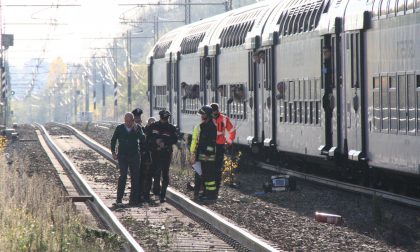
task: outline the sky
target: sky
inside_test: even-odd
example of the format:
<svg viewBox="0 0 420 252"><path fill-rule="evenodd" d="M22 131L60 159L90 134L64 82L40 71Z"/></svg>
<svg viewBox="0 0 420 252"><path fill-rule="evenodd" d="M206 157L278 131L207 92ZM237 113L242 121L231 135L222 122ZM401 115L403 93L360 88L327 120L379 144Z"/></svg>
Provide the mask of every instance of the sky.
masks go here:
<svg viewBox="0 0 420 252"><path fill-rule="evenodd" d="M113 37L121 36L128 27L123 27L120 23L120 17L125 14L130 14L130 10L134 7L127 7L117 6L120 1L114 0L0 0L2 5L1 12L2 12L3 34L14 34L14 46L7 49L7 57L9 64L16 67L20 67L31 58L38 58L43 59L49 62L56 57L62 57L65 62L83 62L96 51L101 50L105 53L105 47L111 42ZM54 6L28 6L30 5L56 5ZM57 5L80 5L78 6L61 6L57 7Z"/></svg>

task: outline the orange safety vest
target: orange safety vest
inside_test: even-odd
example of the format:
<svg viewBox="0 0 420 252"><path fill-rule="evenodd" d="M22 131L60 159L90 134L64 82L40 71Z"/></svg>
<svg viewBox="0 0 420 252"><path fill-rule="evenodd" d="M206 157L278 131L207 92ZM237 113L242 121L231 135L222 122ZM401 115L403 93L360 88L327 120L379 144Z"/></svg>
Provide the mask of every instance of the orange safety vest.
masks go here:
<svg viewBox="0 0 420 252"><path fill-rule="evenodd" d="M217 118L213 119L214 124L215 124L217 129L217 133L216 144L224 144L226 143L231 144L234 140L236 136L236 130L230 120L228 116L221 114L223 113L219 113L219 115ZM229 135L229 139L226 139L225 135L225 131L227 131Z"/></svg>

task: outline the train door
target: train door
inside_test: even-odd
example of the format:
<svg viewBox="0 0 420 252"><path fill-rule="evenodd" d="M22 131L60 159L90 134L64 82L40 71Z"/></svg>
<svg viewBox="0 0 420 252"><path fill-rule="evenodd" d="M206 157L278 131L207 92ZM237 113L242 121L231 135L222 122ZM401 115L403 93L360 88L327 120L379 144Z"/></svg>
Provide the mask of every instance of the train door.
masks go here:
<svg viewBox="0 0 420 252"><path fill-rule="evenodd" d="M253 146L257 146L258 140L259 142L258 135L259 130L258 125L258 108L257 106L258 102L258 98L256 94L257 86L256 76L258 62L258 53L250 51L248 54L248 92L249 92L247 105L249 113L249 118L253 118L253 122L251 128L251 132L253 132L253 136L247 136L247 141L249 145Z"/></svg>
<svg viewBox="0 0 420 252"><path fill-rule="evenodd" d="M173 84L173 73L172 75L173 66L172 62L174 62L170 59L168 60L166 64L166 82L167 86L166 91L167 89L166 95L168 104L168 108L167 108L170 112L173 115L173 107L174 96L173 98L174 93L172 88ZM171 115L171 123L175 123L174 120L175 117Z"/></svg>
<svg viewBox="0 0 420 252"><path fill-rule="evenodd" d="M333 156L341 149L342 143L342 117L340 112L343 89L342 84L341 61L341 35L333 35L327 35L323 37L322 42L321 54L322 66L322 87L323 92L322 103L324 114L324 145L320 146L321 155Z"/></svg>
<svg viewBox="0 0 420 252"><path fill-rule="evenodd" d="M262 140L265 147L269 148L274 146L276 142L274 137L275 131L275 125L272 124L276 121L273 116L275 116L275 101L273 98L274 91L273 78L273 69L274 65L273 58L273 48L268 48L258 52L258 62L256 79L258 87L257 91L259 100L258 112L259 118L258 117L259 127L261 130L259 133L258 138Z"/></svg>
<svg viewBox="0 0 420 252"><path fill-rule="evenodd" d="M345 45L346 52L345 56L346 68L345 66L346 73L345 77L346 83L345 87L346 91L346 97L344 109L346 128L345 126L346 134L344 150L348 156L349 159L357 161L361 159L366 153L366 123L367 109L365 106L365 93L366 88L364 78L364 73L365 57L363 43L363 31L354 31L346 34ZM390 76L389 81L390 85L395 84L392 86L396 87L396 76Z"/></svg>
<svg viewBox="0 0 420 252"><path fill-rule="evenodd" d="M217 76L217 57L215 56L209 57L211 56L206 56L208 57L201 58L200 61L200 86L204 86L204 104L209 104L214 102L218 102L216 100L216 90L217 82L216 84Z"/></svg>
<svg viewBox="0 0 420 252"><path fill-rule="evenodd" d="M171 109L170 111L172 115L172 122L177 128L181 128L180 121L180 93L179 72L179 55L172 60L171 68L172 76L171 80L172 84L171 86L172 92L171 98L169 102L169 105Z"/></svg>

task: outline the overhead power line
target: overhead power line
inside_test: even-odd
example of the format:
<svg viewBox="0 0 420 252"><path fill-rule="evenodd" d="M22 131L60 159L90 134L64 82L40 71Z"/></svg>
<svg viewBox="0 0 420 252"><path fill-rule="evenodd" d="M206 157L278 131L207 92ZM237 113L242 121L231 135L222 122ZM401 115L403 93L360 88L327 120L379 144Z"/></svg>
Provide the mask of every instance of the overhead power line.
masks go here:
<svg viewBox="0 0 420 252"><path fill-rule="evenodd" d="M78 4L44 4L5 4L1 6L8 7L79 7L82 5Z"/></svg>

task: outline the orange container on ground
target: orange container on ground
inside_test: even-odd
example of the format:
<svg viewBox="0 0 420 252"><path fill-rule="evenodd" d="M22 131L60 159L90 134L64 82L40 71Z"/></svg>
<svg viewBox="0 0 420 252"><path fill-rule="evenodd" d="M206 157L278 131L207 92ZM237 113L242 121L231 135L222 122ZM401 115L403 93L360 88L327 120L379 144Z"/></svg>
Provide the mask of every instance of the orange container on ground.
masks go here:
<svg viewBox="0 0 420 252"><path fill-rule="evenodd" d="M339 215L324 213L319 212L315 212L315 220L319 222L327 223L332 224L336 224L336 225L344 223L343 222L343 218Z"/></svg>

